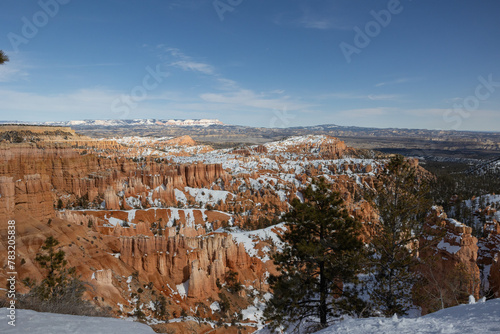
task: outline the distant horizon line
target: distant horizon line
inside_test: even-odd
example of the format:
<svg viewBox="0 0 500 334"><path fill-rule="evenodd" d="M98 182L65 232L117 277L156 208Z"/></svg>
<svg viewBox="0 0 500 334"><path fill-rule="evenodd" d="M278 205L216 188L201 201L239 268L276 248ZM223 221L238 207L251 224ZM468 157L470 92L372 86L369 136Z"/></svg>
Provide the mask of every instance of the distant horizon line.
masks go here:
<svg viewBox="0 0 500 334"><path fill-rule="evenodd" d="M177 122L186 122L190 121L197 122L203 121L203 124L187 124L183 125L179 124L146 124L144 125L185 126L209 126L213 125L232 126L238 126L252 128L277 129L309 128L331 126L342 128L372 129L379 130L395 130L424 131L437 132L435 131L452 132L456 132L491 133L498 134L500 131L478 130L456 130L415 128L393 127L372 127L352 125L342 125L331 123L302 126L281 127L273 128L269 127L235 124L227 124L215 118L193 118L181 119L171 118L167 119L153 118L134 118L132 119L89 119L62 121L34 121L0 120L0 126L15 125L42 126L100 126L105 127L125 125L128 124L116 124L112 125L98 124L86 124L83 122L94 122L98 121L102 122L111 121L126 123L126 122L143 121ZM131 126L142 124L130 124ZM81 124L74 124L81 121Z"/></svg>

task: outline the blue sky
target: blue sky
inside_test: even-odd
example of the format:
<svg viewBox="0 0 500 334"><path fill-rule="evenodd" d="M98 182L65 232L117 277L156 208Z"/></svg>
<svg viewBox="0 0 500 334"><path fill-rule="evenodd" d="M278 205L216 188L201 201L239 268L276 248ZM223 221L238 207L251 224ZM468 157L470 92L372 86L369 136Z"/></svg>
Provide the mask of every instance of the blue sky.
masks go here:
<svg viewBox="0 0 500 334"><path fill-rule="evenodd" d="M76 120L80 119L155 118L163 119L216 118L228 124L271 127L329 124L382 127L500 131L500 2L496 0L475 1L451 0L384 0L357 1L295 0L128 0L2 0L0 7L0 48L10 56L10 62L0 66L0 120L43 121Z"/></svg>

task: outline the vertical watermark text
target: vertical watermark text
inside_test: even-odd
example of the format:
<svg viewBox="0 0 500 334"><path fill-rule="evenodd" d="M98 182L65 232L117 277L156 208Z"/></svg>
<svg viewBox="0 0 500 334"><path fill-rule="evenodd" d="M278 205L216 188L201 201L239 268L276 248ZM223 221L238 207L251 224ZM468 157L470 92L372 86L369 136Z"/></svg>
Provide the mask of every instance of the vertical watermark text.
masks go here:
<svg viewBox="0 0 500 334"><path fill-rule="evenodd" d="M8 313L7 315L8 319L8 324L11 326L15 326L16 318L16 283L17 279L16 262L16 224L15 220L8 220L7 249L7 291L8 307L7 305Z"/></svg>

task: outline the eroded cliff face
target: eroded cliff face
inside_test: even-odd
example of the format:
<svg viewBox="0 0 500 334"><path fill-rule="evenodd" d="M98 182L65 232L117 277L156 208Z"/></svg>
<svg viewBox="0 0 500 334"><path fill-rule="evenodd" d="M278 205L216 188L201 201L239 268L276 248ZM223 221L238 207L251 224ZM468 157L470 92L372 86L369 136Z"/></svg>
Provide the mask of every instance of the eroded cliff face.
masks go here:
<svg viewBox="0 0 500 334"><path fill-rule="evenodd" d="M219 179L223 181L227 177L220 164L168 165L155 162L151 159L135 162L129 159L100 157L92 154L81 155L71 148L54 145L46 145L42 147L21 144L8 147L0 147L0 158L3 163L0 167L0 185L4 199L0 203L0 212L7 214L12 212L15 206L23 205L32 210L42 219L49 219L60 199L64 208L76 205L87 207L88 203L93 203L96 208L102 205L107 209L119 210L124 201L117 196L121 191L124 196L135 196L141 199L141 206L151 206L156 199L165 206L177 204L174 193L175 188L208 186Z"/></svg>
<svg viewBox="0 0 500 334"><path fill-rule="evenodd" d="M264 261L258 257L250 257L242 243L236 243L231 235L222 231L210 232L219 229L224 221L231 219L229 214L201 209L159 209L153 208L148 210L114 211L89 211L85 212L63 211L58 213L58 217L75 225L85 225L102 235L115 237L119 242L113 245L112 253L125 263L152 282L167 295L173 298L179 293L175 291L177 285L187 284L186 294L193 302L217 297L219 290L217 283L224 284L226 274L231 271L237 273L243 285L254 286L257 282L263 287L262 281L266 272L276 273L270 260ZM274 248L268 241L262 240L261 247Z"/></svg>
<svg viewBox="0 0 500 334"><path fill-rule="evenodd" d="M188 282L187 297L197 301L210 297L215 299L218 293L217 281L224 282L226 273L231 270L240 273L245 272L245 280L251 281L263 274L250 267L251 260L243 247L234 243L230 235L218 233L201 237L190 237L180 234L176 234L171 237L148 236L124 237L120 238L121 245L120 252L120 258L135 269L149 276L157 286L175 287L180 284Z"/></svg>

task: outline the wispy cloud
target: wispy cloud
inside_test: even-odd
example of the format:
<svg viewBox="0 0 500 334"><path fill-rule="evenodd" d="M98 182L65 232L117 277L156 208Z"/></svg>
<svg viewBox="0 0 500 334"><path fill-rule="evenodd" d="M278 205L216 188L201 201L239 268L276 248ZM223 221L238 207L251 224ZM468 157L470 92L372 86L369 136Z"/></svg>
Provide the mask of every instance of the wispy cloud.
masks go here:
<svg viewBox="0 0 500 334"><path fill-rule="evenodd" d="M27 67L20 63L19 61L12 60L4 65L0 66L0 82L12 82L26 80L29 78L29 74L26 69Z"/></svg>
<svg viewBox="0 0 500 334"><path fill-rule="evenodd" d="M171 0L168 4L168 8L171 10L182 9L197 10L206 5L208 3L204 0Z"/></svg>
<svg viewBox="0 0 500 334"><path fill-rule="evenodd" d="M157 46L167 55L169 65L179 68L185 71L190 71L204 74L213 77L215 84L214 88L224 93L212 92L204 92L197 97L204 103L215 104L221 108L225 108L236 111L250 108L255 111L280 109L287 105L288 110L305 110L312 107L312 105L293 101L290 97L286 95L284 90L278 89L268 92L257 93L249 89L241 87L239 83L233 80L226 78L218 72L216 68L208 63L197 61L176 48L169 48L162 45Z"/></svg>
<svg viewBox="0 0 500 334"><path fill-rule="evenodd" d="M350 118L355 118L373 116L379 116L386 115L390 112L396 110L393 108L380 107L378 108L368 108L354 109L344 110L339 113L344 116L348 116Z"/></svg>
<svg viewBox="0 0 500 334"><path fill-rule="evenodd" d="M274 94L278 94L280 95L285 93L285 90L281 89L276 89L278 90L274 90L269 93Z"/></svg>
<svg viewBox="0 0 500 334"><path fill-rule="evenodd" d="M449 109L439 108L422 108L418 109L409 109L402 111L403 113L411 115L421 117L439 117L441 121L444 114L450 111Z"/></svg>
<svg viewBox="0 0 500 334"><path fill-rule="evenodd" d="M98 88L88 88L66 93L46 95L30 92L24 92L12 90L4 90L0 89L0 99L2 103L0 111L0 119L11 119L26 116L33 118L49 120L50 119L60 119L68 115L82 115L82 118L101 118L110 108L110 102L119 94L115 91Z"/></svg>
<svg viewBox="0 0 500 334"><path fill-rule="evenodd" d="M0 120L12 121L16 120L25 121L68 120L91 119L116 119L122 117L110 108L111 102L119 96L119 92L103 88L89 88L57 94L44 95L33 92L24 92L13 90L0 90ZM155 95L150 95L135 109L130 114L130 118L201 118L220 117L220 106L204 103L197 97L186 96L179 92L162 92Z"/></svg>
<svg viewBox="0 0 500 334"><path fill-rule="evenodd" d="M170 64L172 66L180 68L183 70L188 71L199 72L205 74L210 75L214 74L214 69L211 65L204 63L197 62L184 60L180 60L182 61L177 61Z"/></svg>
<svg viewBox="0 0 500 334"><path fill-rule="evenodd" d="M124 64L122 63L95 63L93 64L60 64L50 65L50 68L78 68L97 67L103 67L116 66L120 66ZM39 68L41 68L40 65ZM49 68L49 66L46 67Z"/></svg>
<svg viewBox="0 0 500 334"><path fill-rule="evenodd" d="M304 16L296 22L300 25L306 28L313 29L326 30L331 29L335 27L333 22L329 19L323 18L321 19Z"/></svg>
<svg viewBox="0 0 500 334"><path fill-rule="evenodd" d="M221 89L222 90L235 90L239 89L239 86L237 82L233 80L225 78L217 78L217 81L219 84L217 88Z"/></svg>
<svg viewBox="0 0 500 334"><path fill-rule="evenodd" d="M463 97L454 97L452 98L448 98L444 99L444 102L448 104L457 103L462 101L463 99Z"/></svg>
<svg viewBox="0 0 500 334"><path fill-rule="evenodd" d="M327 30L347 30L353 28L343 22L343 18L338 16L333 5L324 6L321 8L314 8L308 3L304 2L301 7L299 12L283 12L276 15L273 21L276 25L295 26L308 29Z"/></svg>
<svg viewBox="0 0 500 334"><path fill-rule="evenodd" d="M400 78L388 81L376 83L375 87L380 87L388 85L393 85L405 83L415 81L419 79L417 78L412 78L409 77L405 78Z"/></svg>
<svg viewBox="0 0 500 334"><path fill-rule="evenodd" d="M288 110L306 110L313 107L313 105L292 100L289 96L282 96L278 98L269 96L268 94L262 93L256 93L251 90L246 89L242 89L237 91L222 94L210 93L201 94L200 98L207 102L231 106L233 108L241 109L241 107L249 107L255 111L259 111L263 109L271 110L280 109L286 106Z"/></svg>
<svg viewBox="0 0 500 334"><path fill-rule="evenodd" d="M207 63L202 62L194 60L192 57L186 55L177 48L170 48L163 45L158 45L158 48L162 49L164 52L163 58L166 58L168 65L174 67L179 68L185 71L197 72L208 75L216 75L215 70L213 66Z"/></svg>
<svg viewBox="0 0 500 334"><path fill-rule="evenodd" d="M326 94L321 96L322 99L345 99L360 100L383 101L393 101L397 100L402 96L395 94L367 94L345 93L332 93L330 94Z"/></svg>

